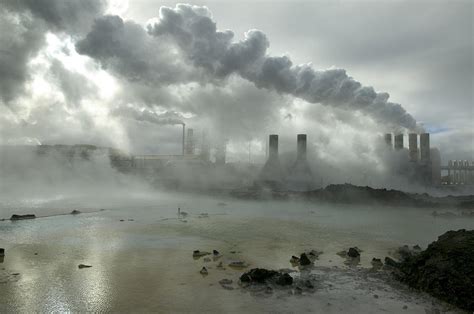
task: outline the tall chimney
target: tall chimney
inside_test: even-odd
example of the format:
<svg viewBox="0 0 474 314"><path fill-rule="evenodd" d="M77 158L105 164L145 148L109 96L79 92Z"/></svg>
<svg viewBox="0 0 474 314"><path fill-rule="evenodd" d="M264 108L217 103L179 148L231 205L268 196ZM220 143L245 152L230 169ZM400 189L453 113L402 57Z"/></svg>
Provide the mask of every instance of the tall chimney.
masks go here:
<svg viewBox="0 0 474 314"><path fill-rule="evenodd" d="M306 134L298 134L297 137L297 160L306 160L307 144L307 138Z"/></svg>
<svg viewBox="0 0 474 314"><path fill-rule="evenodd" d="M393 148L392 141L392 134L390 133L386 133L384 136L385 142L387 145L388 146L392 148Z"/></svg>
<svg viewBox="0 0 474 314"><path fill-rule="evenodd" d="M404 146L403 141L403 134L396 134L394 138L395 146L395 150L399 150L403 149Z"/></svg>
<svg viewBox="0 0 474 314"><path fill-rule="evenodd" d="M421 134L420 135L420 152L421 160L422 162L426 162L430 161L430 134L428 133L423 133Z"/></svg>
<svg viewBox="0 0 474 314"><path fill-rule="evenodd" d="M284 171L281 166L278 154L278 135L272 133L269 138L268 158L259 175L258 182L263 185L269 187L273 189L281 189L284 185L284 178L285 176Z"/></svg>
<svg viewBox="0 0 474 314"><path fill-rule="evenodd" d="M269 159L273 159L278 157L278 135L274 134L273 134L269 136Z"/></svg>
<svg viewBox="0 0 474 314"><path fill-rule="evenodd" d="M186 145L186 154L189 155L193 155L194 153L194 141L193 130L192 128L188 128L187 132Z"/></svg>
<svg viewBox="0 0 474 314"><path fill-rule="evenodd" d="M418 160L418 149L417 134L415 133L410 133L409 136L409 153L410 161L415 162L419 161Z"/></svg>

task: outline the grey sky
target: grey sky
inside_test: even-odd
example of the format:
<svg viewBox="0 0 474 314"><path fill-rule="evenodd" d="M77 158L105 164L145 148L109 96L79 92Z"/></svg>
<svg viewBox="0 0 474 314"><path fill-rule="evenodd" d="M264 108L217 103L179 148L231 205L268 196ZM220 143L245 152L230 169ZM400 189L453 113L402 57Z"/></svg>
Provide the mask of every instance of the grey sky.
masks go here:
<svg viewBox="0 0 474 314"><path fill-rule="evenodd" d="M391 100L400 103L430 130L460 130L459 158L474 158L474 84L473 23L474 1L449 1L252 1L189 1L189 3L209 6L219 29L232 29L239 39L247 29L256 28L265 32L270 41L270 53L276 55L289 54L296 63L312 62L316 68L340 67L346 69L350 75L367 85L373 86L378 91L387 91L391 96ZM135 0L130 2L126 16L144 22L158 12L150 9L156 1L150 0ZM433 135L432 142L445 145L445 135ZM159 1L160 5L174 6L177 1ZM456 158L453 149L449 149L451 158Z"/></svg>
<svg viewBox="0 0 474 314"><path fill-rule="evenodd" d="M169 110L181 112L196 129L208 128L214 133L240 141L260 139L269 132L280 132L291 138L297 131L312 134L312 138L322 138L317 134L343 134L355 140L373 132L385 132L383 119L375 126L358 114L316 104L302 108L295 97L273 90L280 82L268 82L241 70L239 75L266 89L261 89L237 76L225 79L209 74L209 63L198 65L188 62L186 48L178 52L165 36L154 38L143 29L149 19L158 17L160 6L174 7L180 2L149 0L117 1L123 9L107 12L120 15L121 19L107 17L95 26L95 34L90 35L92 17L102 17L104 7L91 0L79 6L73 2L52 0L32 1L0 0L9 11L0 11L1 25L5 25L0 41L8 44L0 49L0 68L8 69L0 79L4 107L0 113L2 142L15 142L19 138L34 138L42 142L91 142L95 144L118 146L138 152L157 152L153 139L175 138L179 131L169 127L159 129L139 121L117 117L116 112L130 112L130 105L138 110L158 110L158 116ZM473 42L473 1L187 1L192 4L208 7L219 30L231 29L234 33L233 42L244 39L244 33L250 29L257 29L263 32L270 43L267 54L273 57L287 55L295 65L311 62L314 70L323 70L333 67L346 70L347 75L378 92L390 93L389 101L399 104L432 134L432 143L440 148L443 159L474 159ZM58 90L35 96L35 90L44 90L37 81L40 72ZM336 137L329 144L313 143L319 149L334 149L326 153L344 155ZM112 75L119 87L113 97L102 98L114 85L104 85L102 76ZM85 70L78 71L67 58L84 63ZM52 44L47 32L52 32L59 36L58 43ZM22 18L19 26L10 15L16 11ZM82 56L68 52L75 47ZM281 118L290 114L297 120ZM102 113L102 108L107 108L109 115ZM20 56L12 63L12 55ZM93 59L84 61L85 54ZM365 128L365 133L355 134ZM170 148L172 143L163 146Z"/></svg>

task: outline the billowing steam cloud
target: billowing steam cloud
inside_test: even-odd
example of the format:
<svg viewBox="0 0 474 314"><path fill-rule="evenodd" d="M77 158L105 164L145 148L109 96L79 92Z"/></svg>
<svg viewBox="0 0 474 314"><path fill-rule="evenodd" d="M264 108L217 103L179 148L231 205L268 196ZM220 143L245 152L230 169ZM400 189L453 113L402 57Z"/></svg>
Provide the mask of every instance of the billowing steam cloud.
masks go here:
<svg viewBox="0 0 474 314"><path fill-rule="evenodd" d="M175 112L167 112L159 114L151 110L145 108L139 109L132 106L127 106L125 107L118 107L111 111L111 114L115 116L136 120L136 121L147 122L159 125L185 125L180 114Z"/></svg>
<svg viewBox="0 0 474 314"><path fill-rule="evenodd" d="M413 130L417 127L415 119L399 104L388 102L388 93L378 93L371 87L366 87L352 78L342 69L333 69L321 71L314 70L310 64L294 65L288 56L274 57L267 54L269 42L265 34L257 30L249 30L242 41L233 41L234 35L232 31L218 31L210 11L205 7L178 4L175 8L161 7L159 18L149 23L146 31L132 21L123 21L119 16L105 16L96 20L90 33L75 45L78 51L98 60L104 65L132 80L142 80L148 84L165 84L207 80L214 81L236 74L252 82L258 87L292 95L310 102L362 111L384 123ZM195 65L193 70L178 61L182 54ZM159 43L175 42L178 49L163 49Z"/></svg>

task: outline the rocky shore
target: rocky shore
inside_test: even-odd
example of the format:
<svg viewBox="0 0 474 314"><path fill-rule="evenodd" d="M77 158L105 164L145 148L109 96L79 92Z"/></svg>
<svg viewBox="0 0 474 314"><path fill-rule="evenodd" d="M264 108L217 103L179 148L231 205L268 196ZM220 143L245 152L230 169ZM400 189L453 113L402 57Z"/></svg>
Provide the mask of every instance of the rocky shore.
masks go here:
<svg viewBox="0 0 474 314"><path fill-rule="evenodd" d="M264 199L287 200L300 199L308 201L316 201L332 203L368 205L391 206L425 208L442 208L446 207L453 208L462 209L470 211L474 210L474 195L462 196L451 196L438 197L432 196L426 193L422 194L413 193L409 193L397 190L379 189L366 186L357 186L350 184L333 184L323 188L305 192L285 191L269 191L256 186L251 188L230 191L230 195L240 199L250 199L255 200Z"/></svg>

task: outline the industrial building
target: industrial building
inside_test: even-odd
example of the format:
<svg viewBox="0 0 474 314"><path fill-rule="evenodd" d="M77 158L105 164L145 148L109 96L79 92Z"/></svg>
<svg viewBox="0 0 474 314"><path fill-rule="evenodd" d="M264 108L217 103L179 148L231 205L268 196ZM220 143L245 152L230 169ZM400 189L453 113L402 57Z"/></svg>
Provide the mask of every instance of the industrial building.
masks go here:
<svg viewBox="0 0 474 314"><path fill-rule="evenodd" d="M407 163L403 162L399 164L397 169L391 169L397 175L407 176L411 181L426 185L436 185L440 184L439 176L441 164L440 164L439 151L435 148L430 148L430 133L425 133L419 134L411 133L408 136L408 154L402 156L407 156ZM392 146L392 133L387 133L384 137L386 145L392 150L398 153L402 152L406 150L404 146L404 134L399 133L394 135L394 145Z"/></svg>

